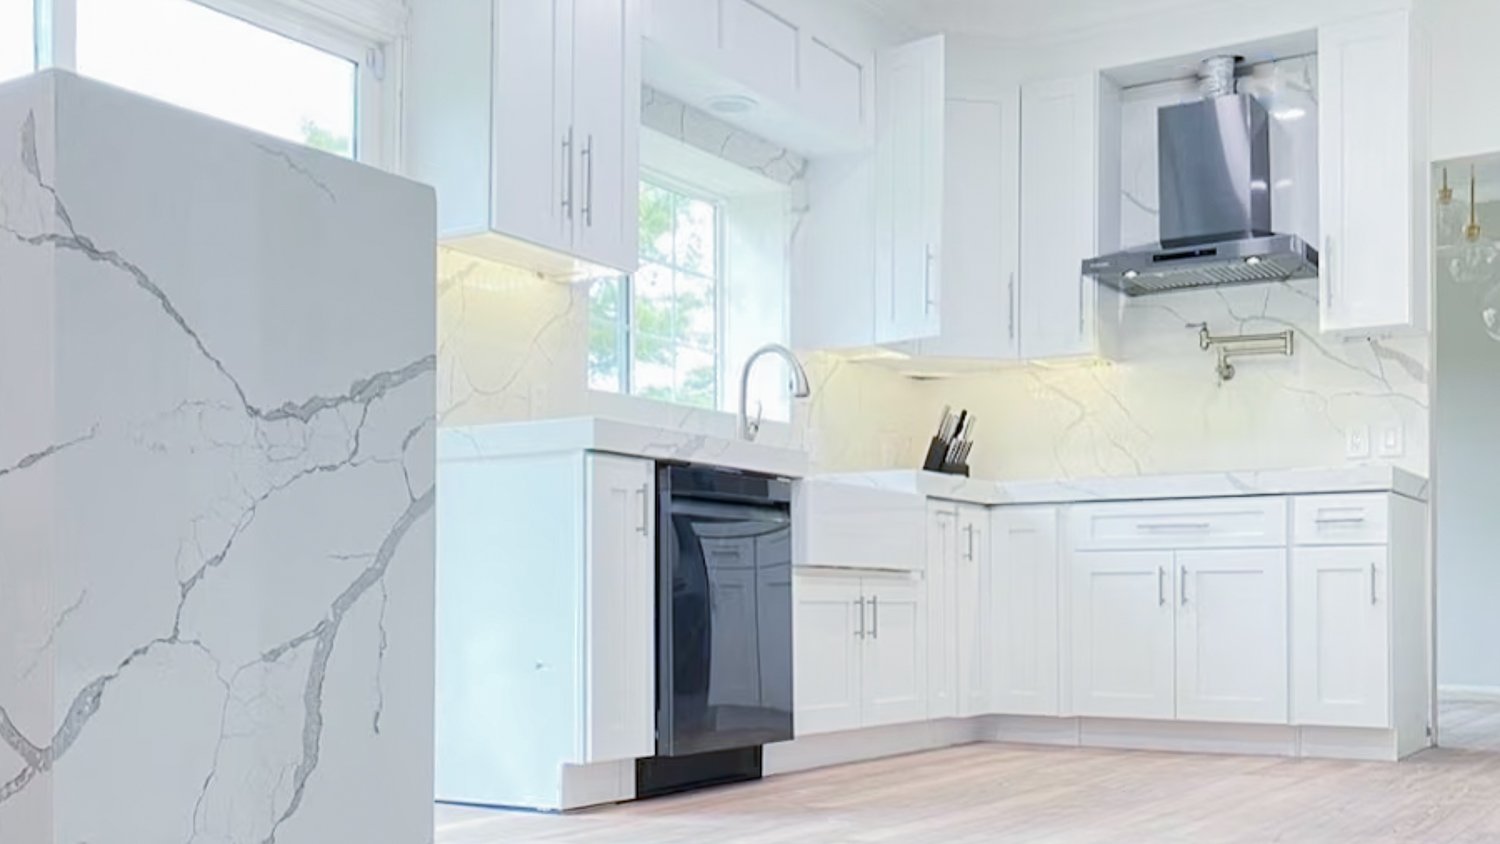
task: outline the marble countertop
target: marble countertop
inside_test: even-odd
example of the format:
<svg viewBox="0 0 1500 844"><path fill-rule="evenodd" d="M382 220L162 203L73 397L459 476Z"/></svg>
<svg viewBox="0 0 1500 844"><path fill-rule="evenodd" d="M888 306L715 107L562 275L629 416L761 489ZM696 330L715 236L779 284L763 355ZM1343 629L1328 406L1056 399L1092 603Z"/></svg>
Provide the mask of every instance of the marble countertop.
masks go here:
<svg viewBox="0 0 1500 844"><path fill-rule="evenodd" d="M1245 495L1288 495L1345 492L1391 492L1420 501L1427 500L1428 480L1418 475L1390 465L1192 473L1051 480L996 482L911 470L821 475L820 479L912 492L934 498L981 504L1020 504L1240 496Z"/></svg>
<svg viewBox="0 0 1500 844"><path fill-rule="evenodd" d="M576 417L559 419L495 424L441 429L438 435L438 460L442 461L515 456L576 451L589 451L660 460L690 462L796 478L808 475L808 458L804 452L777 446L687 432L601 417Z"/></svg>

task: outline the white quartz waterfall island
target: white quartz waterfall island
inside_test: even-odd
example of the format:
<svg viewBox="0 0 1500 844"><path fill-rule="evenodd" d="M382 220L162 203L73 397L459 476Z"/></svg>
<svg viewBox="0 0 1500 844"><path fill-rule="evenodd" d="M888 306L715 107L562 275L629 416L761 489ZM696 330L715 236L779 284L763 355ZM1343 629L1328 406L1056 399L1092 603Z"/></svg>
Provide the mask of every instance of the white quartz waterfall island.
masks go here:
<svg viewBox="0 0 1500 844"><path fill-rule="evenodd" d="M431 840L434 502L434 199L428 188L65 74L48 73L0 86L0 841L8 844L305 843L415 844Z"/></svg>

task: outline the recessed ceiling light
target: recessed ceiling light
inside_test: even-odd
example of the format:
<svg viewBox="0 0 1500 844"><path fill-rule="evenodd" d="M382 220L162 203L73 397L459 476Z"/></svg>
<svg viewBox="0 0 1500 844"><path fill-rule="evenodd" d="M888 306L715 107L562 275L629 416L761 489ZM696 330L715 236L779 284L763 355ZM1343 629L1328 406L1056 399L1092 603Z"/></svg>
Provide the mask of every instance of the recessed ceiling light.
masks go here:
<svg viewBox="0 0 1500 844"><path fill-rule="evenodd" d="M1253 255L1245 258L1245 263L1252 266L1259 265L1262 261L1261 257Z"/></svg>
<svg viewBox="0 0 1500 844"><path fill-rule="evenodd" d="M715 113L728 115L733 114L743 114L753 110L758 106L758 102L752 97L739 94L725 94L711 97L706 104L708 109Z"/></svg>
<svg viewBox="0 0 1500 844"><path fill-rule="evenodd" d="M1139 272L1135 270L1131 269L1124 272L1122 276L1126 279L1135 279L1139 276Z"/></svg>

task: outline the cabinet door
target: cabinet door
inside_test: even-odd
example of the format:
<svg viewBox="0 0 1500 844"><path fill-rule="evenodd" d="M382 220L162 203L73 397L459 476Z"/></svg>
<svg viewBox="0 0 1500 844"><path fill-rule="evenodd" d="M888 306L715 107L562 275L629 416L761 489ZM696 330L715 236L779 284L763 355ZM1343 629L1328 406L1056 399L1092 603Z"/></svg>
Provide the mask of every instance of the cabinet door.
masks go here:
<svg viewBox="0 0 1500 844"><path fill-rule="evenodd" d="M1019 355L1019 327L1016 314L1017 274L1015 241L1014 224L1018 130L1018 100L998 101L950 98L946 102L942 244L942 294L939 305L941 335L918 343L917 352L924 356L983 359L1013 359Z"/></svg>
<svg viewBox="0 0 1500 844"><path fill-rule="evenodd" d="M1391 727L1387 551L1386 547L1297 547L1292 554L1292 722L1301 725L1383 728Z"/></svg>
<svg viewBox="0 0 1500 844"><path fill-rule="evenodd" d="M1078 552L1072 558L1073 683L1074 709L1079 716L1168 719L1174 718L1174 615L1171 597L1174 589L1173 554L1167 551L1137 552Z"/></svg>
<svg viewBox="0 0 1500 844"><path fill-rule="evenodd" d="M1417 173L1413 93L1413 45L1409 12L1402 10L1358 18L1319 29L1319 163L1321 187L1321 326L1324 331L1349 331L1412 326L1425 329L1425 314L1418 320L1418 297L1425 298L1428 259L1417 246L1426 240L1425 210L1431 203L1425 193L1413 197L1414 181L1426 181Z"/></svg>
<svg viewBox="0 0 1500 844"><path fill-rule="evenodd" d="M956 558L959 552L959 530L958 511L955 503L929 503L927 534L928 548L926 567L927 618L929 627L927 641L929 718L953 718L958 713L957 694L957 624L954 612Z"/></svg>
<svg viewBox="0 0 1500 844"><path fill-rule="evenodd" d="M969 717L988 713L990 698L990 653L993 636L993 614L988 599L991 575L988 548L988 513L985 507L964 506L959 509L959 529L954 581L956 634L957 709L959 717Z"/></svg>
<svg viewBox="0 0 1500 844"><path fill-rule="evenodd" d="M571 74L573 41L572 0L496 0L494 8L494 89L491 167L493 173L490 226L497 232L562 252L570 251L575 204L573 193L575 131L571 121Z"/></svg>
<svg viewBox="0 0 1500 844"><path fill-rule="evenodd" d="M794 689L796 734L805 735L859 728L861 723L863 699L861 688L862 654L861 647L865 633L865 602L858 577L817 574L794 576Z"/></svg>
<svg viewBox="0 0 1500 844"><path fill-rule="evenodd" d="M1082 261L1093 256L1095 250L1097 109L1095 73L1066 78L1029 83L1022 87L1019 310L1021 355L1031 359L1089 354L1094 352L1095 283L1081 274Z"/></svg>
<svg viewBox="0 0 1500 844"><path fill-rule="evenodd" d="M636 270L638 253L639 127L641 74L638 0L573 0L573 106L577 209L573 252L584 260L628 273Z"/></svg>
<svg viewBox="0 0 1500 844"><path fill-rule="evenodd" d="M655 613L654 464L649 461L592 454L588 459L588 545L586 554L584 659L585 757L590 762L651 756L655 751Z"/></svg>
<svg viewBox="0 0 1500 844"><path fill-rule="evenodd" d="M1280 724L1288 723L1288 629L1287 557L1284 549L1226 549L1177 552L1177 648L1176 717L1180 720Z"/></svg>
<svg viewBox="0 0 1500 844"><path fill-rule="evenodd" d="M994 683L993 710L1001 714L1052 716L1060 713L1059 683L1058 524L1056 507L999 507L991 515L991 587L989 591L994 634Z"/></svg>
<svg viewBox="0 0 1500 844"><path fill-rule="evenodd" d="M876 149L876 277L875 340L881 344L938 336L941 328L940 306L943 193L944 117L944 38L936 36L883 51L877 58Z"/></svg>
<svg viewBox="0 0 1500 844"><path fill-rule="evenodd" d="M864 589L868 626L863 643L863 668L861 674L863 705L862 725L868 727L924 720L927 716L925 655L927 634L926 595L920 580L865 578Z"/></svg>

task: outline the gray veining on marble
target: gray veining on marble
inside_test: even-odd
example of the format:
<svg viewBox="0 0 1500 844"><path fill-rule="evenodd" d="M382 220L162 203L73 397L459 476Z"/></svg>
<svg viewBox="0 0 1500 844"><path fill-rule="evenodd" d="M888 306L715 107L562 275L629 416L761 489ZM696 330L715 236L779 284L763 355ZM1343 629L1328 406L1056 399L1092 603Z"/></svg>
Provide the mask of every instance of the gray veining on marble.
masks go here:
<svg viewBox="0 0 1500 844"><path fill-rule="evenodd" d="M0 577L17 588L0 595L0 633L19 644L0 663L0 764L0 836L6 842L229 842L419 841L430 840L431 701L420 678L431 673L434 334L432 313L433 207L431 191L330 156L289 146L56 71L0 88L0 167L0 500L0 510L25 515L0 523Z"/></svg>

